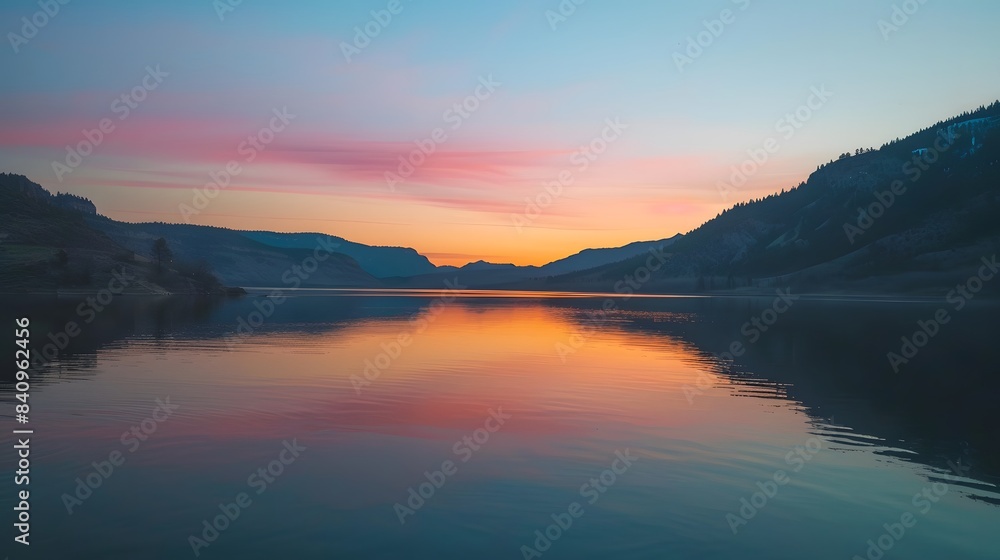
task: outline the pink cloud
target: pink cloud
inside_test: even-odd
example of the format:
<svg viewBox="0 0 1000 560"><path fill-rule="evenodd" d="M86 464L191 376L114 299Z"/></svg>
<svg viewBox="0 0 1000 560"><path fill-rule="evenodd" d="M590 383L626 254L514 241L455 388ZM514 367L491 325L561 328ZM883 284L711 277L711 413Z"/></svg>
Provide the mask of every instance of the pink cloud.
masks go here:
<svg viewBox="0 0 1000 560"><path fill-rule="evenodd" d="M341 179L386 184L386 173L396 174L408 184L450 184L459 183L472 189L472 181L481 184L521 184L541 180L545 175L545 169L552 166L558 158L567 156L568 152L553 150L488 150L448 149L439 145L434 147L436 151L429 156L420 151L415 143L386 141L376 142L360 142L344 140L333 140L321 146L276 150L271 153L271 160L287 163L325 166L334 178ZM410 162L420 163L413 166Z"/></svg>
<svg viewBox="0 0 1000 560"><path fill-rule="evenodd" d="M565 170L573 172L574 181L558 204L546 209L546 215L571 217L580 209L570 201L588 196L590 188L618 189L618 196L629 196L625 189L694 183L715 165L709 157L697 155L631 158L619 156L601 158L585 171L576 170L569 158L575 148L535 146L515 150L454 138L434 146L434 153L424 157L414 142L352 138L344 134L331 134L306 121L293 121L293 126L275 135L275 139L248 165L238 148L248 135L268 123L270 115L262 114L258 123L247 127L247 119L230 116L211 118L174 118L136 113L124 120L111 119L115 127L88 161L88 172L70 177L72 184L140 188L189 189L209 182L208 171L223 169L230 160L243 164L244 170L227 190L347 196L383 200L406 200L420 204L494 214L523 212L525 196L533 196ZM85 139L82 131L96 129L101 119L75 119L35 123L15 122L0 131L0 146L28 147L57 161L65 158L65 146ZM402 173L400 160L414 154L425 159L390 192L385 173Z"/></svg>

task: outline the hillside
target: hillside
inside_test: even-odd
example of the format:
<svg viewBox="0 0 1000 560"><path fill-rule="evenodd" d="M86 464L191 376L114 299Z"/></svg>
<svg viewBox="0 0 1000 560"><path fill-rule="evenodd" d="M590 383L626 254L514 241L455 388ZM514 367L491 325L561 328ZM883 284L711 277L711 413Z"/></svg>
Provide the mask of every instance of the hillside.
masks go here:
<svg viewBox="0 0 1000 560"><path fill-rule="evenodd" d="M543 283L552 282L551 277L587 270L597 267L618 263L635 256L647 254L650 249L664 249L671 246L683 236L678 234L671 238L655 241L635 242L621 247L588 249L542 266L516 266L512 264L496 264L480 260L460 267L446 266L438 267L433 273L410 277L386 279L393 287L404 288L439 288L445 282L460 278L462 286L476 289L540 289ZM574 290L580 287L567 285L566 289Z"/></svg>
<svg viewBox="0 0 1000 560"><path fill-rule="evenodd" d="M137 252L147 252L153 240L161 237L167 240L176 256L185 261L206 263L220 280L228 285L246 287L324 287L335 288L380 287L381 282L365 270L353 258L341 253L335 238L326 238L335 252L314 271L304 277L291 271L312 256L322 234L310 234L308 248L271 246L253 240L242 232L216 227L176 224L152 223L135 224L119 222L100 216L92 216L87 219L93 227L128 249Z"/></svg>
<svg viewBox="0 0 1000 560"><path fill-rule="evenodd" d="M128 250L88 225L87 218L96 215L96 208L89 200L66 194L53 195L40 186L19 175L0 174L0 271L0 292L14 293L37 292L88 292L107 287L116 279L115 288L129 294L159 294L176 293L205 294L226 292L218 280L202 267L179 262L158 268L147 259Z"/></svg>
<svg viewBox="0 0 1000 560"><path fill-rule="evenodd" d="M247 238L271 247L294 249L313 249L319 236L327 237L330 242L337 244L337 251L355 260L367 272L378 279L396 276L412 276L433 272L436 268L427 258L411 248L370 246L349 241L339 237L315 233L280 233L259 231L241 233Z"/></svg>
<svg viewBox="0 0 1000 560"><path fill-rule="evenodd" d="M807 181L788 191L734 206L677 241L671 248L672 259L642 288L646 291L699 292L788 285L799 290L863 293L937 293L979 269L981 257L990 257L1000 250L1000 154L1000 102L987 107L942 122L876 150L859 150L820 167ZM557 277L544 284L548 289L607 289L645 264L644 256Z"/></svg>
<svg viewBox="0 0 1000 560"><path fill-rule="evenodd" d="M574 255L561 259L540 267L541 274L545 276L555 276L588 269L603 265L622 261L636 256L645 255L652 248L659 249L671 246L684 236L679 234L670 238L653 241L635 242L622 247L614 248L586 249Z"/></svg>

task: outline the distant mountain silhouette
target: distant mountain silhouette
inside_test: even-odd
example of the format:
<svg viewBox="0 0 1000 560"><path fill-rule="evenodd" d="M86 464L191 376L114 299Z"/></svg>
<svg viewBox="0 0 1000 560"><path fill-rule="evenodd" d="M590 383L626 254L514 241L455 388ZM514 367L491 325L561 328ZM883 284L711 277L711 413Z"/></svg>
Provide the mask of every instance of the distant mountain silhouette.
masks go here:
<svg viewBox="0 0 1000 560"><path fill-rule="evenodd" d="M364 270L377 278L383 278L395 276L413 276L434 271L435 267L427 258L411 248L370 246L353 242L337 237L332 237L333 241L338 244L338 252L355 259ZM271 247L309 249L316 247L316 238L325 234L311 233L303 233L289 234L259 231L242 233L245 237Z"/></svg>
<svg viewBox="0 0 1000 560"><path fill-rule="evenodd" d="M536 288L539 283L548 281L554 276L620 262L637 255L648 254L650 249L665 249L681 238L680 234L670 238L658 241L635 242L622 247L612 248L588 249L542 266L521 266L491 263L481 260L467 264L461 267L441 266L431 273L411 277L386 279L391 286L401 288L440 288L446 280L450 281L458 277L462 285L469 288L494 289L517 289L526 285ZM564 288L570 290L576 289L571 284Z"/></svg>
<svg viewBox="0 0 1000 560"><path fill-rule="evenodd" d="M143 254L154 239L162 237L167 240L178 257L189 261L206 263L223 282L230 286L283 288L297 287L380 287L380 281L362 268L356 260L340 252L342 246L337 244L338 238L330 238L321 234L304 234L311 242L304 248L300 248L298 239L290 241L288 248L269 245L254 240L244 232L215 227L180 224L150 223L134 224L118 222L102 216L94 216L87 220L93 227L128 249ZM312 272L299 274L294 267L302 268L304 262L311 256L324 238L335 253Z"/></svg>
<svg viewBox="0 0 1000 560"><path fill-rule="evenodd" d="M518 269L518 268L531 269L536 267L518 267L515 265L509 263L501 264L490 263L483 260L480 260L475 262L469 263L459 268L459 270L466 271L506 271Z"/></svg>
<svg viewBox="0 0 1000 560"><path fill-rule="evenodd" d="M614 248L587 249L576 254L553 262L543 266L539 270L544 276L554 276L588 269L620 261L641 255L646 255L650 249L669 247L683 236L678 234L673 237L656 241L635 242L622 247Z"/></svg>

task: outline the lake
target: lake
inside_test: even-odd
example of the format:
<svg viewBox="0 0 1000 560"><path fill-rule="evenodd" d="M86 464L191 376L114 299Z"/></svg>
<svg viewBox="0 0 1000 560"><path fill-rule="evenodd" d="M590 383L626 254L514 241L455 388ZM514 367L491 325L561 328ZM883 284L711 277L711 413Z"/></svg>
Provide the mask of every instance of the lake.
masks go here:
<svg viewBox="0 0 1000 560"><path fill-rule="evenodd" d="M287 291L276 299L263 290L232 301L122 297L94 314L80 312L78 299L3 298L4 317L30 316L33 352L49 355L31 371L31 547L9 547L11 558L142 559L170 558L691 559L996 559L1000 550L1000 445L995 304L975 302L958 311L945 302L779 296L736 298L581 296L539 293ZM2 413L14 427L12 374L5 372ZM7 474L16 470L9 429L0 463ZM13 520L14 495L3 494L2 509ZM930 323L941 308L948 311L948 323Z"/></svg>

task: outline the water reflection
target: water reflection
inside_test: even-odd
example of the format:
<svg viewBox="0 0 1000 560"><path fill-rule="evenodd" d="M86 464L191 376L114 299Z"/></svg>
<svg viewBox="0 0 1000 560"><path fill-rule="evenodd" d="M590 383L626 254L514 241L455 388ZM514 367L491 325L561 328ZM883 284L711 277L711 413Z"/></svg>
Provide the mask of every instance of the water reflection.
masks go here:
<svg viewBox="0 0 1000 560"><path fill-rule="evenodd" d="M80 543L81 557L179 557L190 553L186 539L217 504L237 493L249 473L276 454L283 440L296 437L309 451L210 552L221 557L262 557L292 550L298 558L330 553L351 557L401 556L512 558L535 531L579 496L580 487L628 447L641 458L579 521L580 528L553 547L553 556L643 558L671 553L683 557L850 557L911 503L910 497L932 482L947 480L952 492L906 541L912 557L991 558L997 499L996 422L984 396L1000 394L988 360L990 307L968 309L901 375L892 373L884 355L928 306L879 302L799 302L732 363L715 356L746 337L741 327L770 304L769 300L681 298L617 300L619 310L597 316L605 298L476 297L432 307L436 294L368 294L362 297L311 293L283 301L248 337L237 334L238 321L261 309L265 300L120 299L37 374L33 404L39 423L39 504L46 531ZM150 414L156 398L168 396L182 407L78 513L67 517L60 498L93 461L118 448L121 431ZM482 426L488 410L500 408L512 416L404 526L392 507L407 498L407 490L455 454L454 446ZM825 445L760 514L734 538L724 516L780 468L792 470L786 454L813 438ZM31 310L36 342L48 337L40 329L75 319L74 305L58 302L5 302L6 317ZM945 479L949 459L973 467L966 480ZM130 534L110 533L109 520L119 520ZM3 385L3 401L12 401L10 385Z"/></svg>

